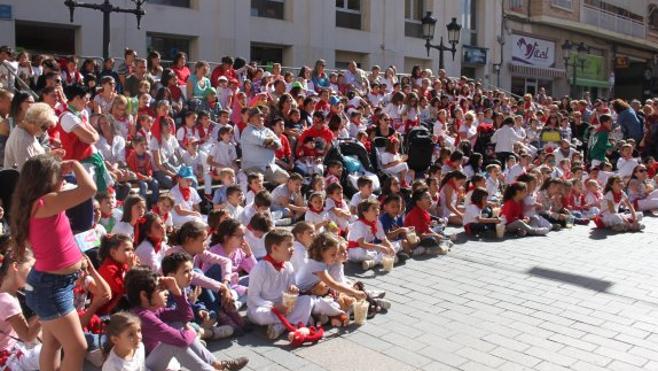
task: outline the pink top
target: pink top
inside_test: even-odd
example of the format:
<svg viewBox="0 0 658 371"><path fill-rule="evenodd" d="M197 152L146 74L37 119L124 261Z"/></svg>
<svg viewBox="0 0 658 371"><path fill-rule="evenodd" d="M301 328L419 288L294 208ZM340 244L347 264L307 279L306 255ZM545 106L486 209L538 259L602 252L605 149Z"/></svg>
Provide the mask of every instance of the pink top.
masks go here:
<svg viewBox="0 0 658 371"><path fill-rule="evenodd" d="M30 244L35 258L35 263L34 267L37 271L44 272L49 272L61 270L74 264L80 261L82 257L81 252L74 239L69 220L64 211L62 211L57 214L49 217L41 218L32 217L30 220L28 238ZM36 208L43 207L44 203L43 199L36 200Z"/></svg>

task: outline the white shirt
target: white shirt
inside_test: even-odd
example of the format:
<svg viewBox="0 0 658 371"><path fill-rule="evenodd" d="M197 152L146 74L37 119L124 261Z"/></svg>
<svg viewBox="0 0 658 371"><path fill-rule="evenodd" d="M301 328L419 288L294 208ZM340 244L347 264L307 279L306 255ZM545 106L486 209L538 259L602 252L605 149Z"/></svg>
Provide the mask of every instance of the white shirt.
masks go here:
<svg viewBox="0 0 658 371"><path fill-rule="evenodd" d="M350 206L356 209L358 206L364 199L361 193L362 192L356 192L352 197L350 202ZM377 197L373 194L369 195L371 196L368 196L367 200L377 201Z"/></svg>
<svg viewBox="0 0 658 371"><path fill-rule="evenodd" d="M299 272L306 265L308 258L308 253L305 246L298 241L294 241L293 246L294 250L292 256L290 260L294 268L295 272Z"/></svg>
<svg viewBox="0 0 658 371"><path fill-rule="evenodd" d="M178 205L184 210L190 211L194 210L194 205L198 205L202 201L195 188L190 187L190 196L188 200L184 199L178 184L171 189L170 194L174 201L174 205ZM176 211L176 207L172 211L173 215L181 216Z"/></svg>
<svg viewBox="0 0 658 371"><path fill-rule="evenodd" d="M179 161L178 160L180 153L180 147L175 137L169 136L168 140L163 138L159 143L155 137L151 138L149 145L149 149L152 151L159 151L162 164L166 164L177 165ZM153 156L153 166L155 169L155 156Z"/></svg>
<svg viewBox="0 0 658 371"><path fill-rule="evenodd" d="M511 184L515 182L518 177L526 172L524 168L521 164L518 163L513 166L507 170L507 174L505 176L505 181L507 184Z"/></svg>
<svg viewBox="0 0 658 371"><path fill-rule="evenodd" d="M245 240L249 245L251 249L254 256L258 259L262 258L267 254L264 243L264 236L261 238L257 237L251 230L247 229L245 233Z"/></svg>
<svg viewBox="0 0 658 371"><path fill-rule="evenodd" d="M306 211L305 216L305 222L306 222L314 226L323 222L328 219L327 218L327 213L323 211L319 213L313 212L315 211L308 210Z"/></svg>
<svg viewBox="0 0 658 371"><path fill-rule="evenodd" d="M116 134L113 139L111 145L105 137L101 136L99 140L96 144L96 146L103 156L105 160L113 164L126 163L125 148L126 146L124 138Z"/></svg>
<svg viewBox="0 0 658 371"><path fill-rule="evenodd" d="M114 234L121 234L126 235L132 238L134 237L134 228L130 223L121 221L117 223L116 223L112 229L111 233Z"/></svg>
<svg viewBox="0 0 658 371"><path fill-rule="evenodd" d="M126 359L119 357L115 352L114 348L110 351L102 367L102 371L146 371L145 360L145 352L143 343L140 342L137 349L135 351L132 358Z"/></svg>
<svg viewBox="0 0 658 371"><path fill-rule="evenodd" d="M300 270L296 272L296 284L301 292L307 292L313 289L314 286L320 282L320 279L317 275L317 273L326 271L328 268L328 264L312 259L308 259L306 263L302 266Z"/></svg>
<svg viewBox="0 0 658 371"><path fill-rule="evenodd" d="M355 242L362 238L367 242L372 243L376 239L383 240L387 239L386 238L383 227L379 219L377 219L376 224L376 234L373 234L371 228L363 222L359 220L351 224L348 232L347 239L349 241L353 241Z"/></svg>
<svg viewBox="0 0 658 371"><path fill-rule="evenodd" d="M523 140L523 137L519 136L512 127L508 125L504 125L504 126L495 131L491 138L491 142L495 144L495 152L498 153L504 152L508 152L512 153L514 149L514 144L519 141Z"/></svg>
<svg viewBox="0 0 658 371"><path fill-rule="evenodd" d="M272 308L274 304L281 302L282 293L287 291L291 285L295 283L295 279L293 267L289 262L285 262L282 271L277 271L268 261L259 261L250 272L249 277L249 285L247 293L247 313L253 315L260 308Z"/></svg>
<svg viewBox="0 0 658 371"><path fill-rule="evenodd" d="M340 228L344 230L349 224L349 219L344 217L340 217L332 210L337 207L335 201L331 198L327 198L325 205L325 212L327 213L328 219L334 221L338 226ZM343 205L340 209L345 212L350 212L346 201L343 199Z"/></svg>
<svg viewBox="0 0 658 371"><path fill-rule="evenodd" d="M235 145L231 143L227 143L223 141L215 143L212 147L209 155L212 157L214 162L218 163L222 166L229 167L233 166L234 162L237 158L237 154L236 150Z"/></svg>
<svg viewBox="0 0 658 371"><path fill-rule="evenodd" d="M634 158L626 159L619 157L617 164L617 175L623 178L632 176L634 168L639 165L638 160Z"/></svg>
<svg viewBox="0 0 658 371"><path fill-rule="evenodd" d="M226 202L224 206L229 215L232 219L238 220L244 209L241 205L234 206L228 202Z"/></svg>
<svg viewBox="0 0 658 371"><path fill-rule="evenodd" d="M472 203L469 203L465 208L465 210L463 220L463 224L465 225L473 223L477 223L479 222L478 218L482 216L481 215L482 209L481 209L476 205Z"/></svg>

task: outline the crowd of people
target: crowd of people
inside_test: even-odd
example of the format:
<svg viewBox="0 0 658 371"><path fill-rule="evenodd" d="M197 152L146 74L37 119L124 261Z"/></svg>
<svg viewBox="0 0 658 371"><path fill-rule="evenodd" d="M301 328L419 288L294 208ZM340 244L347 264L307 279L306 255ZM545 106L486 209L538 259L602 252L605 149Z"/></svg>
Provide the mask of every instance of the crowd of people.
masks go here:
<svg viewBox="0 0 658 371"><path fill-rule="evenodd" d="M448 254L456 235L445 232L448 225L462 228L469 239L543 235L579 224L621 232L643 230L642 214L657 212L658 100L633 101L562 97L556 100L543 92L517 97L502 91L485 89L479 82L417 67L405 75L392 66L364 71L353 61L345 71L328 71L323 60L293 71L274 64L266 68L227 56L211 71L208 62L189 63L183 52L166 68L155 51L143 58L128 48L119 66L112 57L97 65L96 60L18 53L5 46L0 47L0 178L3 194L0 212L0 370L79 370L86 359L104 370L166 370L180 366L194 370L237 370L249 363L247 358L219 360L206 348L207 342L242 334L262 326L270 340L287 333L294 344L317 340L321 327L350 325L357 304L367 303L369 317L388 311L391 305L381 293L345 277L344 264L356 264L362 269L386 270L415 256Z"/></svg>

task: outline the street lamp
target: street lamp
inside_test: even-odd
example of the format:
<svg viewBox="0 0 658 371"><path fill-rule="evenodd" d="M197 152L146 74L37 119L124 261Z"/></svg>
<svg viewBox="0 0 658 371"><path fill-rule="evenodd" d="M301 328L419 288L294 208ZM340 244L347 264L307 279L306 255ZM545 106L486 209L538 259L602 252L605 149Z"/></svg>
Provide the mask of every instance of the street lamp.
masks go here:
<svg viewBox="0 0 658 371"><path fill-rule="evenodd" d="M423 37L426 41L425 45L428 57L430 54L430 47L439 50L439 68L444 70L444 51L450 51L452 55L453 61L457 50L456 46L459 42L462 25L458 24L455 17L453 17L450 23L446 26L448 33L448 41L451 47L444 46L443 37L441 35L440 42L437 46L429 42L434 38L435 28L437 22L437 18L433 17L432 12L427 11L425 16L421 19Z"/></svg>
<svg viewBox="0 0 658 371"><path fill-rule="evenodd" d="M69 8L70 14L70 21L72 24L74 17L74 12L75 8L87 8L101 11L103 14L103 58L109 58L110 30L110 14L114 12L119 13L127 13L134 14L137 19L137 28L140 29L142 16L144 16L145 12L142 7L145 0L131 0L131 2L135 3L135 8L130 9L114 6L110 4L110 0L104 0L104 2L100 4L92 4L80 2L76 0L67 0L63 3Z"/></svg>
<svg viewBox="0 0 658 371"><path fill-rule="evenodd" d="M569 40L565 40L564 44L561 47L563 51L563 57L565 68L567 72L570 67L572 70L572 79L571 86L572 94L571 92L572 97L575 97L575 91L577 72L578 66L583 72L585 63L586 58L585 58L590 49L582 41L578 44L574 44ZM573 60L571 63L569 62L572 58Z"/></svg>

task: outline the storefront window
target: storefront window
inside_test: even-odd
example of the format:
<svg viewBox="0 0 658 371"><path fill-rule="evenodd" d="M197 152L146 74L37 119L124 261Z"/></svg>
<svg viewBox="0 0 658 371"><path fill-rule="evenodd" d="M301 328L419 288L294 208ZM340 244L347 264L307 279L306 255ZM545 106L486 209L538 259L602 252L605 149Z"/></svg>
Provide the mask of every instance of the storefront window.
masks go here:
<svg viewBox="0 0 658 371"><path fill-rule="evenodd" d="M523 95L527 93L534 95L543 87L547 95L552 96L553 92L553 82L549 80L531 78L517 77L512 77L511 92L518 95Z"/></svg>

